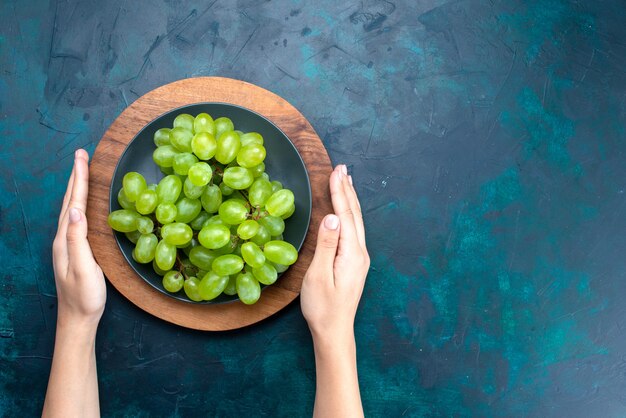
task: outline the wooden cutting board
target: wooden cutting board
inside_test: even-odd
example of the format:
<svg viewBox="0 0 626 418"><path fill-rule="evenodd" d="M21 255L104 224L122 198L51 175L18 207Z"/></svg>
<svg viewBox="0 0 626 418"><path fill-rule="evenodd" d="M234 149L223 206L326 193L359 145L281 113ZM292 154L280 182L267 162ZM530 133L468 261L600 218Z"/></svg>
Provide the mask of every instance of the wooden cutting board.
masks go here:
<svg viewBox="0 0 626 418"><path fill-rule="evenodd" d="M166 321L197 330L218 331L237 329L261 321L285 307L299 295L303 277L313 257L319 223L325 215L333 212L328 187L328 179L332 169L329 157L320 139L310 124L296 108L274 93L244 81L218 77L199 77L177 81L158 88L142 96L124 110L104 134L93 156L90 166L89 195L87 213L89 224L89 239L95 257L108 279L117 290L133 303L145 311ZM231 303L202 305L183 302L167 296L154 289L138 276L124 258L107 223L111 182L116 164L128 144L143 127L158 116L175 108L199 102L218 102L235 104L259 113L279 127L296 146L305 163L310 178L312 194L312 211L310 227L297 261L275 284L264 289L261 298L256 304L249 306L237 301Z"/></svg>

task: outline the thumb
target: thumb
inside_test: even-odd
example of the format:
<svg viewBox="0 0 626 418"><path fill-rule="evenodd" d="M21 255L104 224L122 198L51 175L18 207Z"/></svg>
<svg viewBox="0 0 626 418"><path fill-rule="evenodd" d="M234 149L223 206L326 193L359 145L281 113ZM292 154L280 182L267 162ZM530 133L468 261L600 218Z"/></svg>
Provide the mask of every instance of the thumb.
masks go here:
<svg viewBox="0 0 626 418"><path fill-rule="evenodd" d="M329 214L322 221L319 228L315 253L312 262L312 264L322 269L327 268L332 271L339 241L340 229L340 222L338 217L333 214Z"/></svg>
<svg viewBox="0 0 626 418"><path fill-rule="evenodd" d="M86 216L84 214L80 209L73 207L69 211L69 223L66 236L68 249L69 263L71 267L80 267L84 262L89 260L93 257L89 243L87 239L87 233L88 229Z"/></svg>

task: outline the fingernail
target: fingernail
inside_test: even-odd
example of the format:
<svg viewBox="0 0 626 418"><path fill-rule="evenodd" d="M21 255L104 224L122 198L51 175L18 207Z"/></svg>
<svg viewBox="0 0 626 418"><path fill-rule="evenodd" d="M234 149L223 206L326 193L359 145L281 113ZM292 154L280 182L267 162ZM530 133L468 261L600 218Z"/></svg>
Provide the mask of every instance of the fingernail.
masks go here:
<svg viewBox="0 0 626 418"><path fill-rule="evenodd" d="M81 217L80 212L79 210L75 208L71 208L69 214L69 219L71 223L75 223L79 221Z"/></svg>
<svg viewBox="0 0 626 418"><path fill-rule="evenodd" d="M328 215L324 221L324 224L327 229L331 230L335 230L338 228L339 224L339 220L337 216L330 214L332 215Z"/></svg>
<svg viewBox="0 0 626 418"><path fill-rule="evenodd" d="M79 158L80 153L80 149L77 149L75 152L75 159L78 158Z"/></svg>
<svg viewBox="0 0 626 418"><path fill-rule="evenodd" d="M347 175L347 166L344 164L342 164L340 168L341 168L341 172L345 175Z"/></svg>
<svg viewBox="0 0 626 418"><path fill-rule="evenodd" d="M351 175L348 176L348 177L350 185L353 185L353 181Z"/></svg>
<svg viewBox="0 0 626 418"><path fill-rule="evenodd" d="M336 172L339 174L337 174L339 181L343 181L343 177L344 175L342 170L340 169Z"/></svg>

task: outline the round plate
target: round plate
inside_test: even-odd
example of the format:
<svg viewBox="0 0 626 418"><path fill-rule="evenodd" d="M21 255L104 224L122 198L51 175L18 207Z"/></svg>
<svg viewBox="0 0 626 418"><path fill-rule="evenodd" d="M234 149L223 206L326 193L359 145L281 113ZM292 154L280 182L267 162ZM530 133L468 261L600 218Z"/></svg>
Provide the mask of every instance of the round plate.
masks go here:
<svg viewBox="0 0 626 418"><path fill-rule="evenodd" d="M148 183L156 183L165 176L151 158L155 147L153 139L154 133L161 128L171 128L175 117L182 113L194 115L204 112L215 118L228 117L233 121L235 128L244 132L259 132L263 137L268 156L265 160L266 170L273 180L277 180L293 191L296 199L296 212L285 221L284 240L291 243L299 250L306 236L310 221L311 207L311 193L308 175L303 161L296 148L284 133L264 117L248 109L236 105L221 103L200 103L181 107L170 111L158 117L143 128L131 141L122 155L114 171L110 193L110 211L122 209L117 200L117 195L122 185L123 176L130 171L140 172ZM211 301L195 302L191 301L182 290L174 294L166 291L162 284L162 277L155 273L151 264L136 263L131 254L135 246L121 233L115 232L116 240L126 260L140 277L153 287L166 295L188 303L205 304L231 302L238 299L237 295L231 296L223 294Z"/></svg>
<svg viewBox="0 0 626 418"><path fill-rule="evenodd" d="M169 322L199 330L230 330L246 326L262 320L281 310L298 296L304 275L313 257L319 223L324 215L332 211L328 187L328 179L332 169L328 155L321 141L311 126L301 113L285 100L262 88L242 81L217 77L202 77L182 80L160 87L141 97L122 112L104 134L92 158L90 169L90 184L87 214L89 221L89 238L94 255L108 279L116 289L141 309ZM183 106L206 102L234 104L251 110L263 116L283 131L298 149L309 175L312 198L311 220L308 232L299 253L299 259L276 283L263 291L260 300L254 305L246 305L237 300L231 303L202 305L184 302L162 294L140 278L125 259L116 242L115 237L107 222L110 204L109 197L114 170L127 145L148 123L164 113ZM274 178L280 176L270 172Z"/></svg>

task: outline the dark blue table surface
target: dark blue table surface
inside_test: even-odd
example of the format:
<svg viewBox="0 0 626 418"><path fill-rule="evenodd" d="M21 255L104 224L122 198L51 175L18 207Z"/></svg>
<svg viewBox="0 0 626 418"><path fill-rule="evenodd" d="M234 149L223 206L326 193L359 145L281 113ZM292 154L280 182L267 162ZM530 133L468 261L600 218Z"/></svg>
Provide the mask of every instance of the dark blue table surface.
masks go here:
<svg viewBox="0 0 626 418"><path fill-rule="evenodd" d="M626 25L626 7L623 1L297 1L30 1L3 0L0 7L0 415L21 417L38 415L43 402L53 344L56 304L50 249L74 149L82 146L92 153L105 130L126 106L151 89L180 78L214 75L243 79L276 92L303 112L323 140L334 163L348 163L362 200L372 264L356 323L362 398L368 416L626 416L626 198ZM142 312L109 286L106 310L99 329L97 351L102 408L104 416L249 416L290 417L311 415L314 396L314 364L310 337L297 302L263 323L235 332L202 334L171 325Z"/></svg>

